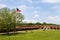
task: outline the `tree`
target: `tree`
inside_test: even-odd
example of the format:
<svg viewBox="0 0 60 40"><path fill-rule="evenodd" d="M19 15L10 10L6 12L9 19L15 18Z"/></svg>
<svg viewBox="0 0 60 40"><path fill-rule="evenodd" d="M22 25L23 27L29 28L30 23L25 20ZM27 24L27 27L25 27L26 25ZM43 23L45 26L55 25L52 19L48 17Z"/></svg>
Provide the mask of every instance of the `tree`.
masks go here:
<svg viewBox="0 0 60 40"><path fill-rule="evenodd" d="M39 22L34 23L37 25L38 25L42 24Z"/></svg>
<svg viewBox="0 0 60 40"><path fill-rule="evenodd" d="M43 21L43 25L46 25L48 23L44 22Z"/></svg>
<svg viewBox="0 0 60 40"><path fill-rule="evenodd" d="M29 26L34 25L33 23L28 23Z"/></svg>
<svg viewBox="0 0 60 40"><path fill-rule="evenodd" d="M1 8L0 11L0 30L4 30L8 32L9 34L9 30L10 32L13 28L15 33L15 29L18 23L21 23L24 18L24 15L20 14L22 13L17 13L15 9L10 10L9 8Z"/></svg>
<svg viewBox="0 0 60 40"><path fill-rule="evenodd" d="M15 29L18 24L22 23L23 18L24 20L24 15L23 15L20 13L16 13L16 10L14 8L11 13L12 17L12 19L14 27L14 31L15 33Z"/></svg>

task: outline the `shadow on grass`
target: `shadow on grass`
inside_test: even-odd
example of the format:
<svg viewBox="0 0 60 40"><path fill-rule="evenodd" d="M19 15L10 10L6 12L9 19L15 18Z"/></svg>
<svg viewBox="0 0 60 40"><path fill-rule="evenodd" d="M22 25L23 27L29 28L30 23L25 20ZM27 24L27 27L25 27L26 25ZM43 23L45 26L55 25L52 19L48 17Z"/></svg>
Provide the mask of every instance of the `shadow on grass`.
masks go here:
<svg viewBox="0 0 60 40"><path fill-rule="evenodd" d="M0 36L13 36L17 35L26 34L28 32L23 33L19 32L21 33L8 33L10 34L5 33L1 33Z"/></svg>

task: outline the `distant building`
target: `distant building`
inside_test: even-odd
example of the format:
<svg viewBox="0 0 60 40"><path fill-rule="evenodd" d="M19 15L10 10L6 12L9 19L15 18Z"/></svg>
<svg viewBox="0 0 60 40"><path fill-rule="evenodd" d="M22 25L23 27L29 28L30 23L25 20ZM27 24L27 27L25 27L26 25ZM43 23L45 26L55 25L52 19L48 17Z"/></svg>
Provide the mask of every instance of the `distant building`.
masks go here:
<svg viewBox="0 0 60 40"><path fill-rule="evenodd" d="M46 28L46 30L52 30L50 29L59 30L60 28L60 26L58 25L40 25L40 29L42 29Z"/></svg>
<svg viewBox="0 0 60 40"><path fill-rule="evenodd" d="M29 30L40 29L50 30L54 29L52 30L59 30L60 28L60 26L58 25L32 25L34 26L31 25L29 26L24 26L20 27L18 26L15 28L20 29L20 28L23 29Z"/></svg>

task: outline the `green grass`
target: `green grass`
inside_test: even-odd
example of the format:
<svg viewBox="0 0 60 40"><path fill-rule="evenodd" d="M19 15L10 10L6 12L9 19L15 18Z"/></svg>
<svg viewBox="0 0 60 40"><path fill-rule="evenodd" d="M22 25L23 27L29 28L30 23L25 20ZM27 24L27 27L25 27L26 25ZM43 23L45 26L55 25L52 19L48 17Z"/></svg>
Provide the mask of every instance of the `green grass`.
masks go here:
<svg viewBox="0 0 60 40"><path fill-rule="evenodd" d="M34 31L33 33L29 32L17 34L8 36L9 35L1 35L0 33L0 40L60 40L60 30L50 30L46 31Z"/></svg>

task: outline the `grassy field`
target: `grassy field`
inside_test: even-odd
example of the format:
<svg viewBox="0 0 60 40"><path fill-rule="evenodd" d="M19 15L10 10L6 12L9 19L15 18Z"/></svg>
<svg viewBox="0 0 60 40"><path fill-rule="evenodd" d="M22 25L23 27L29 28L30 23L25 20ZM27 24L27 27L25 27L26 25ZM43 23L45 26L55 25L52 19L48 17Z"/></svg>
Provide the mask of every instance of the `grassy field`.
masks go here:
<svg viewBox="0 0 60 40"><path fill-rule="evenodd" d="M20 33L13 35L8 36L10 35L2 35L4 34L1 35L0 33L0 40L60 40L60 30L51 30L45 31L39 30L41 31L34 31L31 33L32 32Z"/></svg>

